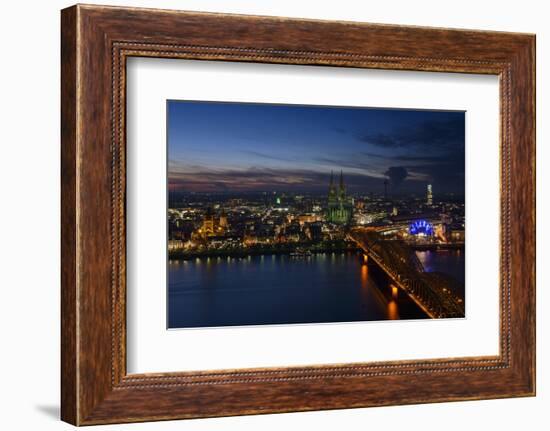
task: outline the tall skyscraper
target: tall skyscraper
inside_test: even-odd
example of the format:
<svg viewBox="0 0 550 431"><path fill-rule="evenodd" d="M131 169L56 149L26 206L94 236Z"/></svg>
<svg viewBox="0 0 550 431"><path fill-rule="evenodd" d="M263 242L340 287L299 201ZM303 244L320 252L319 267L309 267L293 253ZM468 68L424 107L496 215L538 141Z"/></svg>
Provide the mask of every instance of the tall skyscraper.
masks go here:
<svg viewBox="0 0 550 431"><path fill-rule="evenodd" d="M343 172L341 172L338 189L334 183L333 173L331 171L331 175L329 187L328 200L327 221L337 224L347 224L351 220L353 209L353 199L347 196L343 176Z"/></svg>
<svg viewBox="0 0 550 431"><path fill-rule="evenodd" d="M426 201L427 205L431 206L433 203L432 185L430 184L428 184L427 187L427 199Z"/></svg>

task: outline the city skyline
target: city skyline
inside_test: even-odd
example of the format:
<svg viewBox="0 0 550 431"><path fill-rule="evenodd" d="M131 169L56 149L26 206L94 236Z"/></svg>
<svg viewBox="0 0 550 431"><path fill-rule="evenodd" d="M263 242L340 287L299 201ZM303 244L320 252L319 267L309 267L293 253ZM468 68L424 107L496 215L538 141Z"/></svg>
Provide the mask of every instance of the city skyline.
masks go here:
<svg viewBox="0 0 550 431"><path fill-rule="evenodd" d="M464 112L343 107L178 101L168 101L168 179L170 191L221 193L259 192L265 191L318 193L326 191L328 179L332 170L338 174L343 169L349 192L384 192L384 179L389 181L392 193L425 193L427 183L434 183L434 194L454 193L464 195Z"/></svg>

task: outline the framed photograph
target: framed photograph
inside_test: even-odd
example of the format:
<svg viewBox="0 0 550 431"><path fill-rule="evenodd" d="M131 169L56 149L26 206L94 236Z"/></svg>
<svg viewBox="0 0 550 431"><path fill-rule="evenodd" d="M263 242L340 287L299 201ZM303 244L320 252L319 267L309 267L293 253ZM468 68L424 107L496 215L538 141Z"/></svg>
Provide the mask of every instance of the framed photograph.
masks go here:
<svg viewBox="0 0 550 431"><path fill-rule="evenodd" d="M82 425L528 396L535 393L535 35L81 5L62 10L62 188L62 420Z"/></svg>

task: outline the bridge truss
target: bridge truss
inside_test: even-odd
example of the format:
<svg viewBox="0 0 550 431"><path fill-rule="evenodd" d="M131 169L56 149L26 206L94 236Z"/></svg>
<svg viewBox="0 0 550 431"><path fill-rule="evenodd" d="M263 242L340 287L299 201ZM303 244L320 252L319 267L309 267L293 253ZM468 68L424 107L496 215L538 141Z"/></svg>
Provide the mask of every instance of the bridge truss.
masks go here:
<svg viewBox="0 0 550 431"><path fill-rule="evenodd" d="M394 283L408 294L431 318L460 318L465 316L464 301L452 292L455 281L443 274L426 272L414 251L405 242L398 240L385 240L381 234L374 229L364 228L353 228L347 236L356 243L370 259L374 260L386 273Z"/></svg>

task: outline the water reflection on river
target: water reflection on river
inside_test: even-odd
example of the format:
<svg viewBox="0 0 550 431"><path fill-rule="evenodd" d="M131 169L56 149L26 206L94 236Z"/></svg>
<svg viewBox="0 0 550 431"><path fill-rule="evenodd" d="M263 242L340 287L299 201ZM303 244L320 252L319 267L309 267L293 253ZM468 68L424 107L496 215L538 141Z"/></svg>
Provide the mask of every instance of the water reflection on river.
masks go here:
<svg viewBox="0 0 550 431"><path fill-rule="evenodd" d="M460 297L464 299L465 297L465 259L464 250L456 249L458 250L418 251L416 253L425 270L429 272L442 272L454 278L458 283L451 286L455 288L455 293Z"/></svg>
<svg viewBox="0 0 550 431"><path fill-rule="evenodd" d="M282 255L259 256L242 258L205 258L186 261L170 261L168 270L169 282L169 328L302 323L341 322L426 318L420 309L402 292L393 291L382 276L375 274L375 269L361 264L360 255L353 253L331 253L299 258ZM440 268L441 261L427 255L419 258Z"/></svg>

